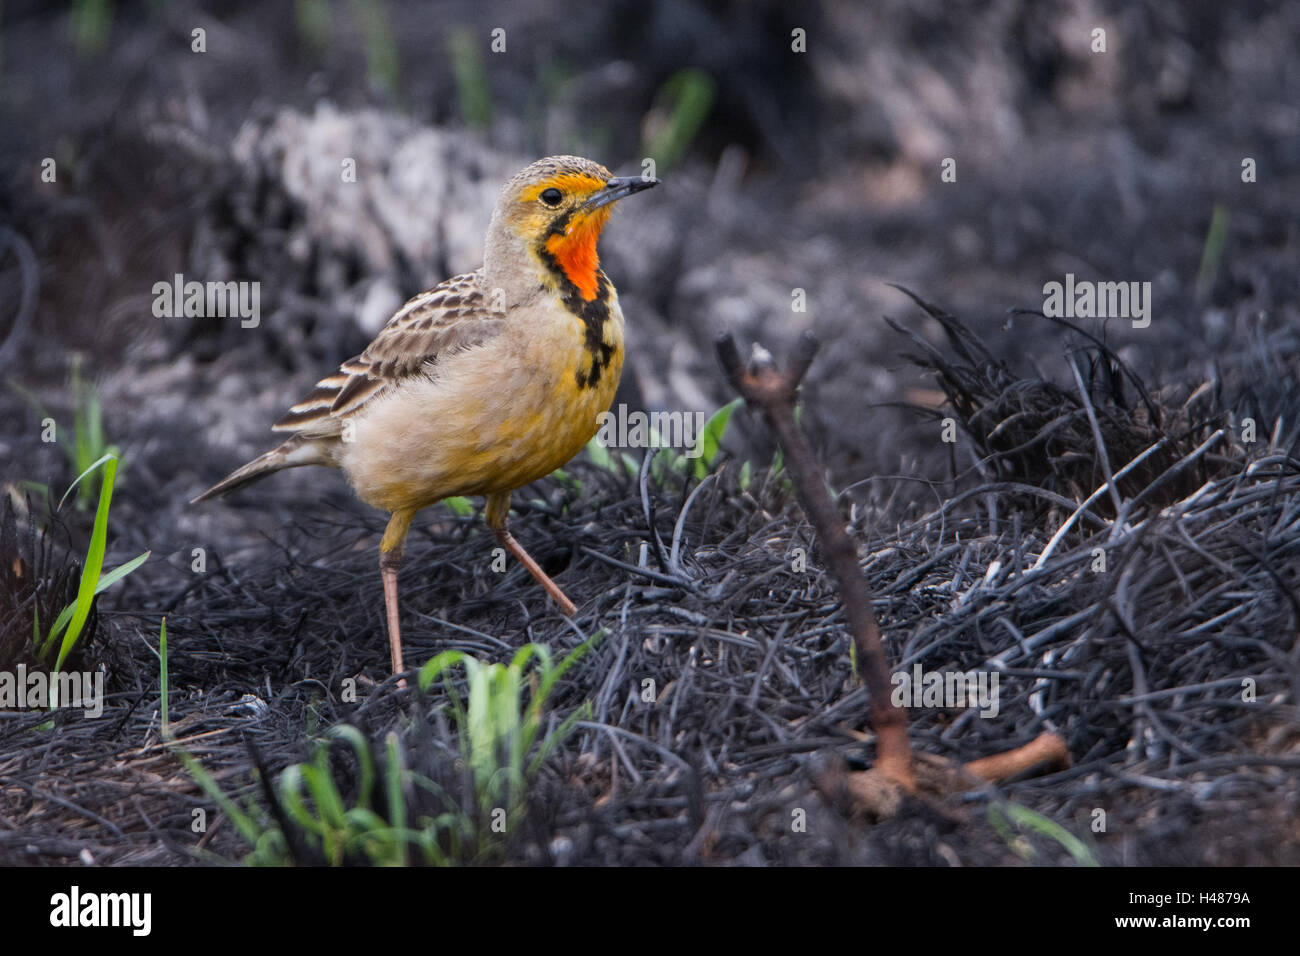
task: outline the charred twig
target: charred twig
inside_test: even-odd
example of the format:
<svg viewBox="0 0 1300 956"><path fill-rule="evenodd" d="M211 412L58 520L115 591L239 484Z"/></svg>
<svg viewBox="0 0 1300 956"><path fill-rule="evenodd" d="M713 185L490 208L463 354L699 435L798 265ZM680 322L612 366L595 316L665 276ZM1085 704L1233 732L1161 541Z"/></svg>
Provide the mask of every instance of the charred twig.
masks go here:
<svg viewBox="0 0 1300 956"><path fill-rule="evenodd" d="M731 383L750 405L757 406L780 441L801 503L820 540L828 567L838 586L846 618L863 667L870 696L870 717L878 738L878 770L910 792L916 788L905 711L892 705L890 672L866 580L858 565L857 551L835 507L806 438L795 420L794 405L796 392L818 349L818 341L810 332L805 332L785 373L778 372L770 354L756 345L748 368L743 366L734 339L727 334L716 341L717 354Z"/></svg>
<svg viewBox="0 0 1300 956"><path fill-rule="evenodd" d="M814 781L822 792L851 812L883 818L897 812L903 792L939 796L976 786L978 782L1003 780L1045 765L1069 764L1069 752L1062 737L1048 732L1027 746L959 766L931 755L914 764L904 709L892 706L890 673L866 580L858 564L857 552L836 509L805 436L794 419L795 393L817 350L816 338L805 332L785 374L778 371L769 353L756 345L748 368L743 366L735 342L729 335L717 340L718 357L733 386L750 404L759 408L781 444L801 503L820 539L827 564L839 588L845 614L864 668L878 750L876 767L864 773L851 773L835 762L814 770Z"/></svg>

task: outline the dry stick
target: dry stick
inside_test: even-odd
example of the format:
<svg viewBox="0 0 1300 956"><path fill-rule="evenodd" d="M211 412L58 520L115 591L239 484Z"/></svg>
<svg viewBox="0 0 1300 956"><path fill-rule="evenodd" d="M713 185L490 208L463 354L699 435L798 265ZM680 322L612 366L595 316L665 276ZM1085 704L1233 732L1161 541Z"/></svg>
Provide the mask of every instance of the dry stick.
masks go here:
<svg viewBox="0 0 1300 956"><path fill-rule="evenodd" d="M748 368L744 368L734 339L727 333L714 343L722 366L732 385L750 405L758 407L780 442L802 507L820 539L828 567L838 585L846 618L863 666L870 699L871 722L876 732L878 749L877 770L911 792L916 788L905 710L892 706L890 672L866 581L858 565L858 553L835 507L807 441L794 417L795 394L819 347L811 332L803 333L786 373L778 372L769 352L756 345Z"/></svg>

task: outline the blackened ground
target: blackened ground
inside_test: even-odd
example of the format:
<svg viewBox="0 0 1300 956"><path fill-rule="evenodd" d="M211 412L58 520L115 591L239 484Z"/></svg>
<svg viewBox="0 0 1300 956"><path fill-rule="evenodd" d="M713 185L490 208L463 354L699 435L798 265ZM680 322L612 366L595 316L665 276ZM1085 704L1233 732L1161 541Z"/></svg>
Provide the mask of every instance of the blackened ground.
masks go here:
<svg viewBox="0 0 1300 956"><path fill-rule="evenodd" d="M1294 557L1300 545L1300 474L1293 459L1269 453L1161 512L1143 508L1140 525L1107 544L1109 572L1091 573L1092 547L1107 537L1106 521L1057 550L1039 573L1023 570L1069 509L1025 509L1024 486L989 485L893 531L856 523L871 552L865 562L893 659L903 668L999 670L1001 711L992 720L950 709L913 712L912 740L927 751L965 760L1026 742L1046 728L1064 734L1077 761L1071 769L984 793L962 825L918 806L897 819L863 831L824 809L809 785L805 762L836 752L858 762L871 754L865 695L852 675L837 601L814 555L807 572L793 570L792 554L810 545L808 529L776 489L737 492L734 467L700 491L683 517L683 497L584 465L572 469L583 493L546 481L546 499L520 510L517 533L584 608L572 627L563 623L519 567L499 576L488 570L489 537L477 521L429 516L412 537L402 578L408 659L419 662L448 647L499 660L530 639L563 653L602 626L608 634L561 685L552 705L560 715L591 699L594 716L550 762L533 800L533 826L510 850L519 861L814 863L1001 863L1018 859L985 820L986 801L1009 799L1045 814L1085 838L1102 863L1296 862L1294 831L1300 744L1294 725ZM374 516L295 501L275 490L242 515L256 524L284 519L259 556L236 562L214 552L203 575L162 561L124 587L83 661L109 668L109 707L98 721L61 714L53 731L39 730L44 714L9 715L3 723L7 829L0 838L7 861L73 860L86 849L97 862L186 862L194 845L191 810L212 805L158 739L157 628L162 613L168 618L172 719L178 738L230 789L249 785L249 740L271 770L307 756L306 728L350 721L379 740L412 706L390 683L371 691L363 678L385 680L386 652L373 549L381 526ZM227 824L202 845L238 857L242 846ZM663 542L664 561L648 546L645 576L612 564L636 566L652 525ZM362 676L361 704L341 704L346 678ZM1037 860L1068 860L1061 847L1039 840ZM1106 833L1089 837L1098 810L1107 813ZM658 689L655 705L641 701L646 679ZM806 833L791 829L800 809L809 815ZM1242 697L1246 679L1258 689L1254 703Z"/></svg>

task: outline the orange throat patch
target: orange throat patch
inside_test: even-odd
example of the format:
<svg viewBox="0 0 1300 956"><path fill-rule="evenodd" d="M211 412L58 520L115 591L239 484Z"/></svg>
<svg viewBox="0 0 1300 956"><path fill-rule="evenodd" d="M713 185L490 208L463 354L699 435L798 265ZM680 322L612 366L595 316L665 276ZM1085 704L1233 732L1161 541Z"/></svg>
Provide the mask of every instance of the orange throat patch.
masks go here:
<svg viewBox="0 0 1300 956"><path fill-rule="evenodd" d="M598 293L598 275L599 261L597 251L598 238L612 210L608 206L598 208L586 214L575 215L566 226L563 232L548 236L545 241L546 249L585 301L592 301Z"/></svg>

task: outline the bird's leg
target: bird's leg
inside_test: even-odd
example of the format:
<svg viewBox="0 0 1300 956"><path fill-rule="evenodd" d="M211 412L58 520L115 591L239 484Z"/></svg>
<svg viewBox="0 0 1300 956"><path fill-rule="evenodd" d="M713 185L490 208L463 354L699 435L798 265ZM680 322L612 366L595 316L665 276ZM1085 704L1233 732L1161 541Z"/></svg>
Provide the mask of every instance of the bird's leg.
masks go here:
<svg viewBox="0 0 1300 956"><path fill-rule="evenodd" d="M403 543L415 514L414 510L393 512L381 542L379 563L384 592L392 668L395 675L404 671L400 629L400 620L398 600L398 571L402 560ZM405 687L405 680L399 680L398 687Z"/></svg>
<svg viewBox="0 0 1300 956"><path fill-rule="evenodd" d="M485 512L486 522L500 543L519 560L534 578L538 581L566 615L571 617L576 614L577 608L558 586L540 567L510 533L507 526L510 503L510 492L492 494L487 497Z"/></svg>

